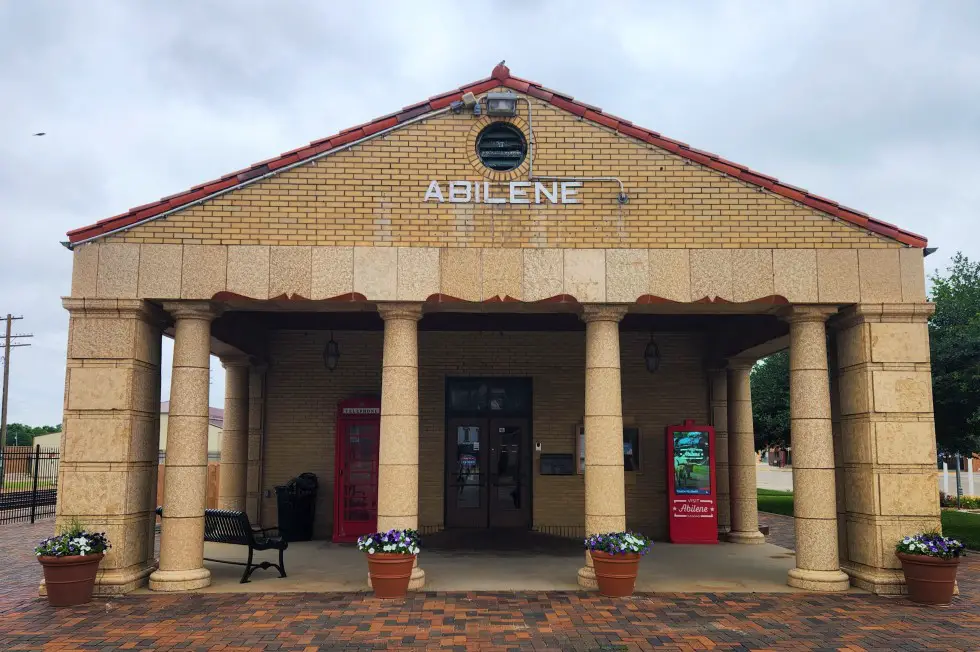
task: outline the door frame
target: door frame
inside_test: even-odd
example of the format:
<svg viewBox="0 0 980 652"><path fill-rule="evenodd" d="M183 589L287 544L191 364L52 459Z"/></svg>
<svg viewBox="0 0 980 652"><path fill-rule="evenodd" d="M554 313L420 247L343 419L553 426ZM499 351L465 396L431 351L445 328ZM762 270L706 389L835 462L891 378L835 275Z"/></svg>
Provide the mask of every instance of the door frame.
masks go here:
<svg viewBox="0 0 980 652"><path fill-rule="evenodd" d="M527 488L528 506L527 529L533 529L534 521L534 457L533 453L534 439L533 431L534 421L533 407L534 399L533 376L514 376L446 375L444 382L444 392L443 415L444 419L443 452L444 467L442 476L443 494L443 525L448 529L449 498L448 471L450 436L455 434L449 422L461 419L482 420L482 426L487 429L488 439L490 422L494 420L521 419L525 420L527 435L527 445L523 457L527 470ZM462 381L497 381L516 382L525 386L527 396L526 409L518 411L455 411L451 409L450 391L453 384ZM489 505L486 523L478 528L489 529Z"/></svg>

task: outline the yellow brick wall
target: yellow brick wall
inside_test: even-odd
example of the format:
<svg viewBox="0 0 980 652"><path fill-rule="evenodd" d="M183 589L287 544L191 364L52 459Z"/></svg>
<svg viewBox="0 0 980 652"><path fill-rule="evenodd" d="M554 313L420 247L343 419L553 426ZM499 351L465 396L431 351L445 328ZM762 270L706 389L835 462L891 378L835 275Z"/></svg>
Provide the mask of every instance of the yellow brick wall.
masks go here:
<svg viewBox="0 0 980 652"><path fill-rule="evenodd" d="M464 247L655 248L845 248L896 247L900 245L853 226L576 117L534 99L534 172L539 175L618 176L624 181L631 201L623 207L616 202L618 186L607 182L586 182L580 193L580 205L513 205L422 203L429 180L450 180L487 180L486 170L470 161L480 122L470 115L443 114L309 164L304 165L108 239L114 241L154 243Z"/></svg>
<svg viewBox="0 0 980 652"><path fill-rule="evenodd" d="M532 440L541 442L544 453L575 453L575 431L584 414L584 333L467 332L424 332L419 333L420 421L420 526L425 530L442 528L444 509L445 376L532 376L533 390ZM271 336L263 488L269 489L304 471L316 472L322 481L316 521L316 536L327 538L331 533L336 403L356 392L380 392L382 333L334 332L342 353L340 367L332 373L323 368L320 355L328 335L316 332L280 331ZM624 422L641 428L641 472L627 474L627 525L661 539L666 537L664 426L689 418L704 422L707 418L707 388L702 360L702 337L697 334L660 334L656 337L664 359L659 373L651 375L645 370L642 353L650 337L644 333L621 334ZM535 459L533 477L533 524L539 530L578 535L584 523L583 476L539 476ZM274 497L263 502L263 523L276 522Z"/></svg>

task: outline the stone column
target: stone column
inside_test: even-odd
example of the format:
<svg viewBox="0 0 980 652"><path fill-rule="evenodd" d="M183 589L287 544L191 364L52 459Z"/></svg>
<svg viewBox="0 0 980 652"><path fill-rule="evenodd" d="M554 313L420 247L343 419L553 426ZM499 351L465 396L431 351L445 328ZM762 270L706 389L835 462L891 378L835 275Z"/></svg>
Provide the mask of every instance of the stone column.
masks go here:
<svg viewBox="0 0 980 652"><path fill-rule="evenodd" d="M718 518L718 532L721 539L731 530L730 482L728 421L727 408L727 374L726 369L708 369L709 395L709 405L711 424L715 430L716 483Z"/></svg>
<svg viewBox="0 0 980 652"><path fill-rule="evenodd" d="M249 379L248 422L248 448L246 508L251 523L261 524L262 472L266 366L253 364L250 368Z"/></svg>
<svg viewBox="0 0 980 652"><path fill-rule="evenodd" d="M153 568L153 560L159 432L161 330L167 320L166 314L147 301L132 299L91 299L67 298L62 303L70 313L63 426L64 431L59 474L56 513L56 528L76 519L89 530L104 531L113 546L100 565L95 588L96 595L119 595L144 585Z"/></svg>
<svg viewBox="0 0 980 652"><path fill-rule="evenodd" d="M835 477L825 321L836 309L814 306L794 306L785 316L790 325L790 407L796 547L796 567L789 571L788 585L803 589L830 592L847 590L851 584L839 565Z"/></svg>
<svg viewBox="0 0 980 652"><path fill-rule="evenodd" d="M880 594L904 594L904 576L893 549L898 540L907 535L941 528L936 470L936 446L933 410L929 340L927 321L935 306L922 304L864 304L847 307L832 325L836 333L839 376L837 380L840 418L841 460L843 475L845 550L840 563L855 586Z"/></svg>
<svg viewBox="0 0 980 652"><path fill-rule="evenodd" d="M621 385L619 323L626 313L626 307L589 305L584 308L582 318L586 325L585 407L584 418L585 440L585 529L587 535L626 530L625 485L622 446L623 431ZM586 565L578 570L578 584L584 588L591 589L598 588L590 555L586 552Z"/></svg>
<svg viewBox="0 0 980 652"><path fill-rule="evenodd" d="M421 304L386 304L378 308L384 323L384 335L378 481L378 530L418 528L418 462L419 440L417 323L421 317ZM421 589L424 585L425 573L415 563L409 588L413 590Z"/></svg>
<svg viewBox="0 0 980 652"><path fill-rule="evenodd" d="M203 565L204 512L206 504L210 342L210 324L214 315L209 304L205 302L164 303L164 308L176 319L165 469L163 511L161 531L159 568L150 577L150 589L160 591L180 591L201 588L210 585L210 571Z"/></svg>
<svg viewBox="0 0 980 652"><path fill-rule="evenodd" d="M248 456L249 378L249 361L246 355L223 357L222 364L226 372L224 420L221 441L218 505L220 509L244 511L246 506L246 480Z"/></svg>
<svg viewBox="0 0 980 652"><path fill-rule="evenodd" d="M747 544L765 544L765 538L759 530L758 519L757 477L751 391L750 374L754 361L746 359L731 359L727 372L727 407L731 516L731 530L726 539L732 543Z"/></svg>

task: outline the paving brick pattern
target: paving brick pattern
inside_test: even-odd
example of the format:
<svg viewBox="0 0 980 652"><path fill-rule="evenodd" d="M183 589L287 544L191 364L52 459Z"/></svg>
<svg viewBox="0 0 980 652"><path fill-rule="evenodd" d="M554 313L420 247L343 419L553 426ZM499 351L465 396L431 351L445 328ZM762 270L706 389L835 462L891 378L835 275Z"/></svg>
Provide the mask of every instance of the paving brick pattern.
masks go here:
<svg viewBox="0 0 980 652"><path fill-rule="evenodd" d="M405 650L418 649L502 651L507 650L977 650L980 639L980 557L967 557L960 571L961 595L950 607L931 609L914 606L905 599L856 594L840 595L796 594L654 594L619 601L584 593L418 594L405 601L382 601L359 594L215 594L140 596L98 600L83 607L55 610L36 597L36 579L26 585L28 570L15 567L30 559L18 549L17 535L0 528L0 567L8 608L0 620L0 650L121 650L128 649L231 650ZM7 587L12 565L16 574L24 570L23 595ZM30 540L36 532L21 531Z"/></svg>

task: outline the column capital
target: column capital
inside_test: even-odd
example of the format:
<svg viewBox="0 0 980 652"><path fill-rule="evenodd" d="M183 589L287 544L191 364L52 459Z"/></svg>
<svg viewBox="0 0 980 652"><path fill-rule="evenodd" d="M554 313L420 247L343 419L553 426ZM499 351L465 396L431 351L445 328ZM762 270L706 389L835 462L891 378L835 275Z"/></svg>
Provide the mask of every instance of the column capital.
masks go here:
<svg viewBox="0 0 980 652"><path fill-rule="evenodd" d="M63 307L73 315L86 316L97 318L137 318L158 326L163 326L170 322L169 316L155 304L142 299L95 299L66 297L62 299Z"/></svg>
<svg viewBox="0 0 980 652"><path fill-rule="evenodd" d="M613 322L620 322L626 314L628 310L628 306L595 304L587 304L583 306L583 311L580 317L586 323L606 321Z"/></svg>
<svg viewBox="0 0 980 652"><path fill-rule="evenodd" d="M176 319L195 319L211 321L220 314L220 310L208 301L174 301L172 302L164 302L162 305L165 310Z"/></svg>
<svg viewBox="0 0 980 652"><path fill-rule="evenodd" d="M730 370L751 370L757 360L752 358L737 357L739 358L732 358L728 360L727 369Z"/></svg>
<svg viewBox="0 0 980 652"><path fill-rule="evenodd" d="M826 322L829 317L837 313L837 307L833 306L811 305L794 305L788 307L781 312L780 317L785 321L789 323L812 322Z"/></svg>
<svg viewBox="0 0 980 652"><path fill-rule="evenodd" d="M841 310L840 314L833 320L832 327L837 328L847 328L856 324L874 322L899 322L926 323L931 315L935 312L936 307L935 303L919 303L917 304L858 304L849 306Z"/></svg>
<svg viewBox="0 0 980 652"><path fill-rule="evenodd" d="M418 303L386 303L384 304L378 304L377 308L380 315L384 321L393 320L404 320L419 321L422 316L422 305Z"/></svg>
<svg viewBox="0 0 980 652"><path fill-rule="evenodd" d="M235 353L233 354L228 354L220 357L221 364L225 369L232 368L251 367L251 358L247 354L241 353Z"/></svg>

